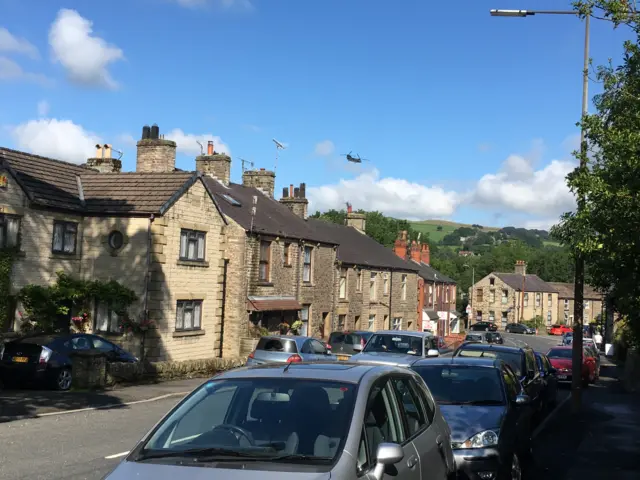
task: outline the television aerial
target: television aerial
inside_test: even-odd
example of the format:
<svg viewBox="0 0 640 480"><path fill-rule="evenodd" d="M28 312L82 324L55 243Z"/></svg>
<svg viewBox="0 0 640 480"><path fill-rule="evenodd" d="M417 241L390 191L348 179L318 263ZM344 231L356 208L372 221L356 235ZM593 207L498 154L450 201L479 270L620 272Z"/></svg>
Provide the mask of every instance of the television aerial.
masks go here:
<svg viewBox="0 0 640 480"><path fill-rule="evenodd" d="M342 156L345 156L348 161L354 163L361 163L364 161L370 161L367 159L362 158L357 154L354 156L351 151L347 154L342 154Z"/></svg>
<svg viewBox="0 0 640 480"><path fill-rule="evenodd" d="M275 173L277 169L278 155L279 150L283 150L286 149L286 146L274 138L272 140L274 143L276 147L276 156L274 168L274 173Z"/></svg>

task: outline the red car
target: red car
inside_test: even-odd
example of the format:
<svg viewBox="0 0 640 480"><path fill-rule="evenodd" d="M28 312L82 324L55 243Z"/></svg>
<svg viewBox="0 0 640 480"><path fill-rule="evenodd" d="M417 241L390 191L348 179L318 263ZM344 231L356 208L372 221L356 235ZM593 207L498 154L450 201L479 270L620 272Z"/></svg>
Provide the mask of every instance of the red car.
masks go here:
<svg viewBox="0 0 640 480"><path fill-rule="evenodd" d="M574 330L570 327L566 325L553 325L549 328L548 333L551 335L555 335L560 336L566 333L570 333Z"/></svg>
<svg viewBox="0 0 640 480"><path fill-rule="evenodd" d="M553 368L555 368L557 376L559 382L572 382L572 346L558 346L550 349L546 354ZM596 361L589 352L583 351L582 371L581 374L582 382L585 387L594 382L596 378Z"/></svg>

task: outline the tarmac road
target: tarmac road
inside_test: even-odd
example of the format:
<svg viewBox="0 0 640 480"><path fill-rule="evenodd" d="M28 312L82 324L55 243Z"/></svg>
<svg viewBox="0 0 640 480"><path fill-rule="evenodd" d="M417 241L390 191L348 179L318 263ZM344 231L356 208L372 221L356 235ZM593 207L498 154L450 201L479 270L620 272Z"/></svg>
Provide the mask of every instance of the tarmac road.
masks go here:
<svg viewBox="0 0 640 480"><path fill-rule="evenodd" d="M519 346L528 345L537 352L542 353L546 353L551 347L559 345L561 342L561 336L535 335L530 335L507 333L501 333L501 334L505 340L505 346Z"/></svg>

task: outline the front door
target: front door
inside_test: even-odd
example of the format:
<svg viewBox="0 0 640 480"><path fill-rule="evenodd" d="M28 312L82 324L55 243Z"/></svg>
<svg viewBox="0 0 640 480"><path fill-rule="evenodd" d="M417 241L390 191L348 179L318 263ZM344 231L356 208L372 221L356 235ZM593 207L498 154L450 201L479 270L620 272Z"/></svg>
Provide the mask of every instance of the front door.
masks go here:
<svg viewBox="0 0 640 480"><path fill-rule="evenodd" d="M322 333L321 335L323 339L326 339L331 332L331 318L330 313L326 312L323 312L322 317L323 315L323 328Z"/></svg>

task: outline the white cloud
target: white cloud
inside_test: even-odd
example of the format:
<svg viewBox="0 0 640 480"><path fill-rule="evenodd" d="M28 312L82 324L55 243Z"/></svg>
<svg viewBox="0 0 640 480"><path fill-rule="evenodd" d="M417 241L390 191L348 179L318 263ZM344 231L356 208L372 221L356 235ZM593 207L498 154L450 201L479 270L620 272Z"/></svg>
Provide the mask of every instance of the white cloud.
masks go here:
<svg viewBox="0 0 640 480"><path fill-rule="evenodd" d="M77 11L68 9L61 9L49 32L49 43L51 47L53 60L60 63L65 69L68 77L73 83L89 86L97 86L112 89L118 88L118 83L111 77L108 68L112 63L124 59L123 51L115 45L110 45L103 39L93 35L92 22L82 17Z"/></svg>
<svg viewBox="0 0 640 480"><path fill-rule="evenodd" d="M137 145L137 141L135 139L132 135L127 133L126 133L121 134L116 136L116 140L120 145L127 146L135 146Z"/></svg>
<svg viewBox="0 0 640 480"><path fill-rule="evenodd" d="M0 56L0 81L25 81L47 86L53 83L45 75L24 71L21 66L14 61L8 58Z"/></svg>
<svg viewBox="0 0 640 480"><path fill-rule="evenodd" d="M524 228L531 229L544 230L549 231L553 225L559 223L559 217L544 219L531 220L524 222Z"/></svg>
<svg viewBox="0 0 640 480"><path fill-rule="evenodd" d="M50 119L32 120L10 128L11 134L18 149L40 155L80 164L84 162L95 154L95 145L103 142L99 136L68 120Z"/></svg>
<svg viewBox="0 0 640 480"><path fill-rule="evenodd" d="M335 149L334 143L330 140L324 140L324 141L317 143L315 147L315 154L319 156L328 156L334 153Z"/></svg>
<svg viewBox="0 0 640 480"><path fill-rule="evenodd" d="M222 141L220 137L209 134L188 134L177 128L165 134L165 138L177 142L177 151L182 154L195 156L200 155L201 150L197 142L199 141L204 147L206 151L208 141L214 141L214 148L216 152L230 154L230 148Z"/></svg>
<svg viewBox="0 0 640 480"><path fill-rule="evenodd" d="M38 102L37 106L38 116L41 117L46 117L48 114L50 110L50 104L45 100L41 100L43 101Z"/></svg>
<svg viewBox="0 0 640 480"><path fill-rule="evenodd" d="M532 160L518 155L511 155L506 159L498 173L485 175L479 180L475 189L468 197L466 202L473 206L478 206L537 215L547 218L556 216L575 207L575 200L566 183L566 177L575 167L575 162L554 160L539 170L534 169Z"/></svg>
<svg viewBox="0 0 640 480"><path fill-rule="evenodd" d="M14 36L4 27L0 27L0 52L24 54L33 59L39 59L39 54L38 50L35 46L25 39Z"/></svg>
<svg viewBox="0 0 640 480"><path fill-rule="evenodd" d="M460 200L457 192L447 191L437 186L430 187L402 179L390 178L380 178L379 171L375 169L364 173L350 180L341 179L337 184L308 188L308 195L311 207L315 210L342 209L348 201L357 209L376 210L395 217L411 219L422 219L432 217L443 217L453 215Z"/></svg>

